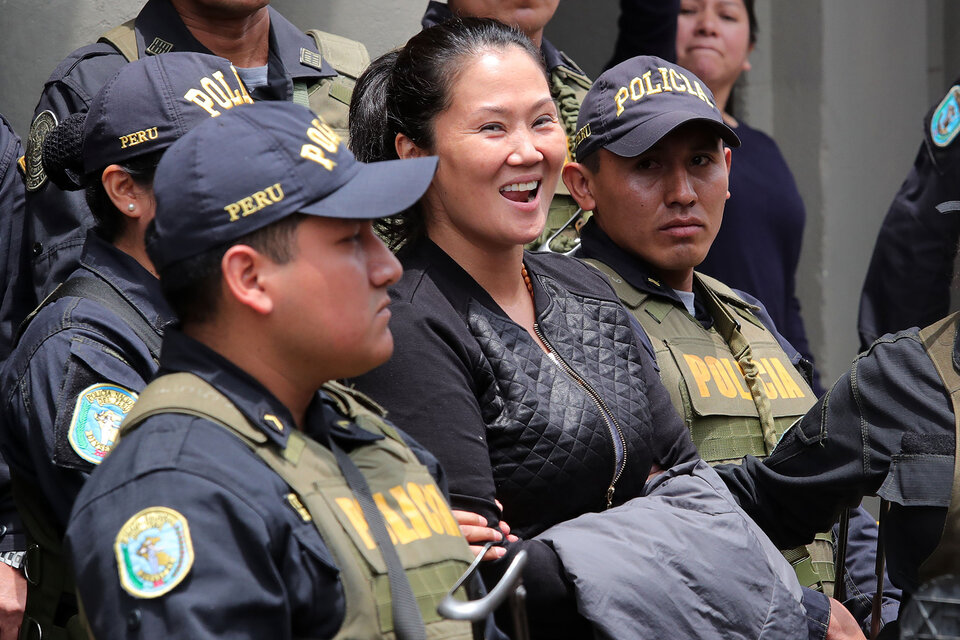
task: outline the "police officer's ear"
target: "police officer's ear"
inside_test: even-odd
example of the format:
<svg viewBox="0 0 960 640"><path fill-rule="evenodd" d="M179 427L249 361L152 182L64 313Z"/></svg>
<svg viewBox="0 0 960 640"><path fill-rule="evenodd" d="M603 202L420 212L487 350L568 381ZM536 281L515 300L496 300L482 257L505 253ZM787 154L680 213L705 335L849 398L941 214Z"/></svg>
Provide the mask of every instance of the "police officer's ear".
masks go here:
<svg viewBox="0 0 960 640"><path fill-rule="evenodd" d="M403 159L425 157L433 154L423 149L403 133L397 133L395 140L395 148L398 158Z"/></svg>
<svg viewBox="0 0 960 640"><path fill-rule="evenodd" d="M582 163L570 162L563 167L562 174L562 178L567 188L581 209L585 211L593 211L596 207L596 202L592 190L593 174L589 168Z"/></svg>
<svg viewBox="0 0 960 640"><path fill-rule="evenodd" d="M104 169L101 175L101 179L105 192L117 209L127 217L137 219L149 214L150 219L154 210L155 204L151 188L138 185L131 175L117 164L111 164Z"/></svg>
<svg viewBox="0 0 960 640"><path fill-rule="evenodd" d="M274 290L271 284L271 275L276 272L278 265L264 255L247 245L239 244L232 246L225 252L221 261L222 285L225 297L229 299L228 304L237 304L261 315L268 315L274 308Z"/></svg>

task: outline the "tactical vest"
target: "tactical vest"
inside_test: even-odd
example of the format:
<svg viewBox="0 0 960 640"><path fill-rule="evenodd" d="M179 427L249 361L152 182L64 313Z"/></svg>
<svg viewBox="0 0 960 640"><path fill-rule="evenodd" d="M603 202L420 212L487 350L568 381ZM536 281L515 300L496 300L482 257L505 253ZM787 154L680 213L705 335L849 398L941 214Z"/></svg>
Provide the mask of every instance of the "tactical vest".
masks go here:
<svg viewBox="0 0 960 640"><path fill-rule="evenodd" d="M933 362L946 390L950 395L955 421L955 463L952 492L943 530L938 545L917 571L921 583L925 583L937 577L951 574L960 575L960 465L960 402L960 377L954 357L960 313L955 313L942 320L920 331L919 335L927 354Z"/></svg>
<svg viewBox="0 0 960 640"><path fill-rule="evenodd" d="M290 432L284 450L270 443L264 433L249 422L225 396L194 374L179 373L158 377L143 392L121 426L121 435L127 434L150 416L163 413L181 413L201 417L226 429L252 449L293 490L288 499L304 520L313 522L336 561L346 601L345 619L335 638L344 640L360 638L394 638L390 591L387 568L356 499L341 472L333 452L297 431ZM382 409L358 392L333 382L322 388L335 401L341 413L363 429L385 437L357 447L348 454L363 475L387 525L426 626L429 640L472 640L470 623L441 619L436 607L471 562L472 555L432 476L391 426L384 421Z"/></svg>
<svg viewBox="0 0 960 640"><path fill-rule="evenodd" d="M549 80L551 93L557 107L559 120L567 137L568 149L565 162L572 161L574 157L574 141L577 131L577 122L581 104L592 84L590 80L562 51L561 55L568 66L559 66L551 70ZM561 179L549 209L546 225L540 237L527 247L533 250L537 250L572 218L580 209ZM549 243L549 250L564 253L576 248L579 228L589 219L589 211L582 214Z"/></svg>
<svg viewBox="0 0 960 640"><path fill-rule="evenodd" d="M371 61L363 43L315 29L306 32L316 43L321 59L326 60L339 74L334 78L324 78L312 85L302 82L294 82L293 102L310 108L319 115L345 140L349 140L348 119L349 106L356 81ZM101 35L98 41L110 44L129 61L135 61L139 57L134 26L135 18Z"/></svg>
<svg viewBox="0 0 960 640"><path fill-rule="evenodd" d="M737 463L748 454L763 459L772 452L782 434L816 402L816 395L792 364L774 336L752 312L756 309L716 279L694 272L694 287L715 323L709 330L676 303L636 290L607 265L594 260L586 260L608 276L619 298L640 323L653 345L662 380L674 406L684 419L702 458L710 464ZM835 575L832 534L819 534L811 545L782 551L793 566L801 584L832 595Z"/></svg>

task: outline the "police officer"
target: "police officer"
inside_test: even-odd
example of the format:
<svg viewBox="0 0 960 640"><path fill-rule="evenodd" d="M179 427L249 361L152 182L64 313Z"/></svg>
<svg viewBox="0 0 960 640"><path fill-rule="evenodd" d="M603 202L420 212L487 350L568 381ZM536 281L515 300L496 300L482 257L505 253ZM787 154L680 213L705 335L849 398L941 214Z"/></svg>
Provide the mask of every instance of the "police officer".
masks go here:
<svg viewBox="0 0 960 640"><path fill-rule="evenodd" d="M87 475L108 453L118 435L118 428L144 386L156 371L162 328L172 320L144 244L144 231L153 216L154 201L151 182L157 161L167 147L195 124L252 101L233 66L227 60L206 54L178 53L144 59L123 67L93 100L87 113L71 116L47 137L45 160L60 184L72 189L85 185L89 204L97 225L87 236L80 265L32 317L1 373L0 447L12 470L14 495L29 536L24 568L30 581L25 626L33 638L61 631L74 608L70 598L71 587L60 545L72 504ZM210 95L230 95L223 107ZM80 184L68 184L71 176Z"/></svg>
<svg viewBox="0 0 960 640"><path fill-rule="evenodd" d="M80 198L65 194L47 181L40 160L43 135L69 114L85 111L100 87L128 61L172 51L190 51L220 55L232 60L256 100L290 100L312 107L340 132L346 132L347 111L354 80L368 63L369 57L362 43L319 31L301 32L263 0L212 3L205 0L148 0L136 18L106 33L98 42L74 51L58 65L46 83L35 112L26 151L26 173L28 220L28 236L21 250L29 252L33 262L33 287L39 301L70 273L76 265L85 232L93 223Z"/></svg>
<svg viewBox="0 0 960 640"><path fill-rule="evenodd" d="M429 186L437 162L432 158L366 165L356 161L333 130L303 106L261 102L196 127L166 153L156 173L157 215L146 247L181 325L164 334L160 375L143 392L123 427L122 441L81 490L66 534L79 590L94 635L116 637L426 638L423 626L434 627L430 637L471 638L469 624L439 620L435 605L472 557L434 480L440 473L435 459L384 422L382 410L358 393L327 381L361 373L385 361L393 350L386 288L400 277L400 265L373 232L371 219L396 213L415 202Z"/></svg>
<svg viewBox="0 0 960 640"><path fill-rule="evenodd" d="M735 462L748 455L764 458L773 450L781 434L813 405L816 396L796 367L801 356L779 335L760 301L693 270L708 252L720 226L727 197L731 151L722 144L739 147L739 138L724 122L709 89L692 72L655 57L637 57L621 63L599 77L582 104L576 162L564 167L564 178L574 199L595 214L582 230L582 242L577 254L608 275L623 304L631 311L652 344L662 378L702 457L712 465ZM833 595L834 557L830 534L820 534L814 544L785 551L803 585ZM869 585L874 558L859 558L857 574ZM853 598L850 605L860 605L859 618L869 618L870 603ZM860 526L873 524L865 514L858 512ZM897 601L892 599L890 617L896 618ZM850 584L850 591L858 596L857 584Z"/></svg>
<svg viewBox="0 0 960 640"><path fill-rule="evenodd" d="M880 336L912 327L923 327L947 315L950 307L950 286L953 279L960 229L960 145L956 138L960 128L960 78L924 118L924 137L912 168L893 200L880 229L861 294L858 321L861 349L865 349Z"/></svg>
<svg viewBox="0 0 960 640"><path fill-rule="evenodd" d="M9 352L15 327L11 320L11 316L21 316L29 310L29 297L25 299L15 287L16 273L21 266L18 262L21 253L11 250L12 239L20 237L24 212L24 194L23 183L17 171L17 160L23 154L20 140L4 117L0 114L0 244L0 288L0 363L4 360ZM21 526L11 496L7 493L0 498L0 637L15 637L20 623L26 590L26 583L20 570L25 543L22 537ZM6 463L0 460L0 485L9 485L9 471Z"/></svg>

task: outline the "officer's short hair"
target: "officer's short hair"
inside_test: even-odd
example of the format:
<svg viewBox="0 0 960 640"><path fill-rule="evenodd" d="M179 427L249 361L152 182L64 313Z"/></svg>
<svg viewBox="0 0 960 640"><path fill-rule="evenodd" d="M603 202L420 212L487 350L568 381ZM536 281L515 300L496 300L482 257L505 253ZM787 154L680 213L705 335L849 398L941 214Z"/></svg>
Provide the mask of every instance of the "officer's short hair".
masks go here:
<svg viewBox="0 0 960 640"><path fill-rule="evenodd" d="M223 256L230 247L236 245L248 245L277 264L285 264L295 258L294 236L299 224L308 217L303 214L293 214L230 242L172 264L162 270L159 275L163 295L182 325L194 325L208 321L214 317L219 305L222 275L221 264Z"/></svg>

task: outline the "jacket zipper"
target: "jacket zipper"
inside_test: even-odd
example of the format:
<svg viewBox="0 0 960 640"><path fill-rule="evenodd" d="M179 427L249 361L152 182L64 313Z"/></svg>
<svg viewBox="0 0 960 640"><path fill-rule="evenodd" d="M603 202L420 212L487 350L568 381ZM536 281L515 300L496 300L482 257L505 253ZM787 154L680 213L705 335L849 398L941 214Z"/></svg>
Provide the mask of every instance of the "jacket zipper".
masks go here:
<svg viewBox="0 0 960 640"><path fill-rule="evenodd" d="M611 508L616 485L625 467L625 461L626 445L621 428L612 412L597 391L567 363L563 359L556 351L541 331L539 324L535 322L533 326L534 332L547 349L547 354L554 363L570 377L579 384L596 405L607 426L609 432L611 436L615 457L614 467L612 479L606 493L606 507Z"/></svg>

